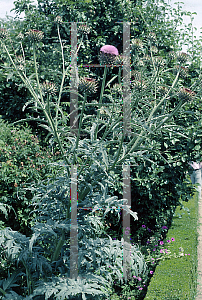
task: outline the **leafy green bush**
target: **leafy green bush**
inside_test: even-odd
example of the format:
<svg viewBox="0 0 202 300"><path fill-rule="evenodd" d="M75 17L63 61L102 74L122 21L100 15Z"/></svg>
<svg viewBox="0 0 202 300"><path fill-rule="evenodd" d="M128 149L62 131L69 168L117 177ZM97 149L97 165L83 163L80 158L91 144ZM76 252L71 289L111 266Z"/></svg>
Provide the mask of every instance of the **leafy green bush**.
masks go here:
<svg viewBox="0 0 202 300"><path fill-rule="evenodd" d="M29 207L33 195L28 187L32 184L36 184L44 180L55 176L57 168L54 168L50 163L55 161L55 156L58 161L58 156L59 152L53 152L51 148L48 150L41 147L37 136L34 136L29 128L24 126L23 128L11 126L0 119L0 178L1 176L0 185L0 194L1 204L5 209L2 209L1 218L2 225L11 227L14 230L19 230L24 233L30 230L30 222L34 217L29 215L33 208ZM5 210L6 208L9 212L9 213Z"/></svg>

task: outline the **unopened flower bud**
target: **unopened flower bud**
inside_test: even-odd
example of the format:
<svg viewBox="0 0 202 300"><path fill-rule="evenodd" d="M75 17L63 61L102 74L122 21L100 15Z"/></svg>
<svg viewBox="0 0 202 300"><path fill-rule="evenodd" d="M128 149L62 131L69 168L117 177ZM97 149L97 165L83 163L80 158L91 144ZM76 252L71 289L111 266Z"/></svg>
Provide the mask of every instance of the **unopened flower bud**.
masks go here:
<svg viewBox="0 0 202 300"><path fill-rule="evenodd" d="M44 36L44 33L41 31L33 29L31 29L27 32L26 33L26 37L27 35L28 39L34 42L38 42L42 40Z"/></svg>
<svg viewBox="0 0 202 300"><path fill-rule="evenodd" d="M4 28L0 28L0 38L2 39L6 39L8 36L9 35L7 30Z"/></svg>
<svg viewBox="0 0 202 300"><path fill-rule="evenodd" d="M78 26L78 31L84 34L89 34L91 29L91 27L86 24L82 24Z"/></svg>
<svg viewBox="0 0 202 300"><path fill-rule="evenodd" d="M154 63L156 67L163 67L165 65L165 61L162 57L158 56L156 57L154 57Z"/></svg>
<svg viewBox="0 0 202 300"><path fill-rule="evenodd" d="M56 16L55 21L54 19L55 23L62 24L63 23L62 18L61 16Z"/></svg>
<svg viewBox="0 0 202 300"><path fill-rule="evenodd" d="M165 96L168 92L168 88L164 86L159 86L157 90L157 91L160 95L161 96Z"/></svg>
<svg viewBox="0 0 202 300"><path fill-rule="evenodd" d="M117 94L115 93L122 95L122 85L117 83L115 83L111 88L111 92Z"/></svg>
<svg viewBox="0 0 202 300"><path fill-rule="evenodd" d="M194 96L195 98L196 93L187 88L183 88L185 87L181 88L178 94L179 99L184 101L187 102L185 101L189 101L193 100Z"/></svg>
<svg viewBox="0 0 202 300"><path fill-rule="evenodd" d="M132 88L140 92L141 91L146 89L147 87L144 81L142 80L134 80L132 83Z"/></svg>
<svg viewBox="0 0 202 300"><path fill-rule="evenodd" d="M23 40L24 39L24 35L21 33L19 33L16 38L20 40Z"/></svg>
<svg viewBox="0 0 202 300"><path fill-rule="evenodd" d="M41 84L41 89L44 94L48 94L53 95L57 92L56 84L48 81L46 81Z"/></svg>
<svg viewBox="0 0 202 300"><path fill-rule="evenodd" d="M184 63L188 61L189 57L189 55L183 52L179 53L177 57L177 61L180 63Z"/></svg>
<svg viewBox="0 0 202 300"><path fill-rule="evenodd" d="M78 88L83 92L88 93L95 93L97 90L97 81L95 80L96 79L83 77L79 79L79 84Z"/></svg>
<svg viewBox="0 0 202 300"><path fill-rule="evenodd" d="M156 34L154 32L150 32L148 36L147 37L148 40L154 43L156 42L157 38L156 39Z"/></svg>
<svg viewBox="0 0 202 300"><path fill-rule="evenodd" d="M137 38L136 38L132 40L131 43L131 48L132 50L141 51L143 48L143 44L142 40L141 40Z"/></svg>
<svg viewBox="0 0 202 300"><path fill-rule="evenodd" d="M158 52L158 48L156 46L152 46L150 50L151 50L152 53L157 54Z"/></svg>
<svg viewBox="0 0 202 300"><path fill-rule="evenodd" d="M189 69L185 67L181 66L180 68L180 72L179 75L181 78L185 78L188 77L188 71ZM174 70L174 74L176 75L177 74L179 69L179 65L178 64Z"/></svg>

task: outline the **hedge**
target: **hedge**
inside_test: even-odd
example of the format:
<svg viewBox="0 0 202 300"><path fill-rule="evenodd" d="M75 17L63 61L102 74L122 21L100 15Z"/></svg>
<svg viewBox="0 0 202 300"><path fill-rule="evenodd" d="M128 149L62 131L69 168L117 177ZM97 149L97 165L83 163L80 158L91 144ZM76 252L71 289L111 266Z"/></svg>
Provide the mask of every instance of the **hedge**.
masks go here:
<svg viewBox="0 0 202 300"><path fill-rule="evenodd" d="M183 202L184 208L182 212L179 205L176 209L171 226L167 234L165 242L173 237L175 238L175 242L169 243L169 250L173 253L178 254L180 250L184 249L184 256L162 260L156 268L154 275L149 284L145 300L166 300L170 299L191 300L195 299L197 287L197 267L198 263L197 256L198 234L197 230L198 214L198 203L197 194L195 193L194 197L188 202Z"/></svg>

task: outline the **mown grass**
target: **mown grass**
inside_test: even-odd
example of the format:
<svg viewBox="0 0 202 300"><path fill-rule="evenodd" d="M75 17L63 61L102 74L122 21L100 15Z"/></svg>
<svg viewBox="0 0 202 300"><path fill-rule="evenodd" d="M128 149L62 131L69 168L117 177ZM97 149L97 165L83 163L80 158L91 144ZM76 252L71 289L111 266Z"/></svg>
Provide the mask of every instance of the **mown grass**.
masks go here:
<svg viewBox="0 0 202 300"><path fill-rule="evenodd" d="M173 253L179 254L180 248L184 250L184 256L174 258L166 259L160 262L156 269L153 277L150 282L145 299L146 300L191 300L195 299L197 290L197 267L198 263L197 256L198 234L197 230L198 216L198 198L196 193L193 198L188 202L183 202L185 210L180 209L180 207L177 207L171 226L167 234L165 242L173 237L175 241L169 244L168 249Z"/></svg>

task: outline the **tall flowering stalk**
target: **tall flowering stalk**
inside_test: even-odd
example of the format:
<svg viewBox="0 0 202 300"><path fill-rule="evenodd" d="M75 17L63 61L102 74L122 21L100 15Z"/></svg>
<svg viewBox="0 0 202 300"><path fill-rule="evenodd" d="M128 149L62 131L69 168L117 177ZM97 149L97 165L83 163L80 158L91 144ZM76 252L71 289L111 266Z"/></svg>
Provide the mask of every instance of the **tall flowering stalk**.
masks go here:
<svg viewBox="0 0 202 300"><path fill-rule="evenodd" d="M34 100L43 112L50 128L51 132L55 138L60 149L62 155L67 165L70 165L71 159L74 164L76 161L76 152L79 146L79 141L82 125L82 120L84 116L84 111L87 101L87 93L97 91L97 84L94 78L80 77L79 87L81 91L85 93L84 97L80 95L83 100L78 130L78 134L76 138L73 156L68 157L58 130L58 121L60 109L60 104L62 92L64 88L64 81L69 71L70 65L65 70L65 64L62 41L60 36L59 25L63 23L60 18L57 22L58 35L61 48L62 60L62 77L58 99L56 104L51 103L55 108L55 119L50 112L50 96L56 92L54 84L49 82L40 83L37 64L36 51L37 43L43 39L43 32L36 30L29 30L26 35L32 43L33 47L33 57L35 69L35 75L37 86L37 91L33 86L30 80L25 73L21 72L12 58L3 40L1 42L8 55L13 66L16 72L30 92ZM161 99L157 99L158 90L157 87L160 69L164 66L164 61L154 54L158 51L153 51L154 47L152 43L155 41L153 33L148 39L149 46L151 50L151 58L153 62L154 72L152 79L149 84L142 79L142 72L136 72L135 80L132 84L132 88L141 94L139 99L137 95L137 102L143 99L144 95L153 83L155 87L155 94L153 103L150 111L145 119L140 131L132 137L129 142L123 145L124 137L122 133L121 141L117 139L117 151L112 163L109 167L109 171L113 170L117 164L121 164L133 154L147 138L150 126L154 118L160 122L155 126L155 130L162 128L165 123L173 117L179 110L186 101L192 100L194 95L183 89L177 94L180 101L173 111L169 113L163 118L160 115L157 119L156 114L162 105L175 90L181 70L181 63L184 63L187 58L186 54L179 54L177 59L180 63L177 67L177 73L171 87L166 87ZM119 54L118 49L111 45L105 45L100 50L100 62L105 64L103 77L99 101L99 106L102 106L102 102L106 84L107 67L106 63L115 61ZM109 120L110 123L106 124L104 134L92 150L93 154L99 147L99 143L101 144L112 130L121 122L120 118L113 118L112 113ZM102 122L100 118L100 110L98 110L94 135L94 140L97 140L99 124ZM90 166L93 162L90 156L79 170L79 177L86 165ZM143 47L140 41L135 41L133 44L137 47ZM121 84L120 75L121 68L119 71L119 84Z"/></svg>

